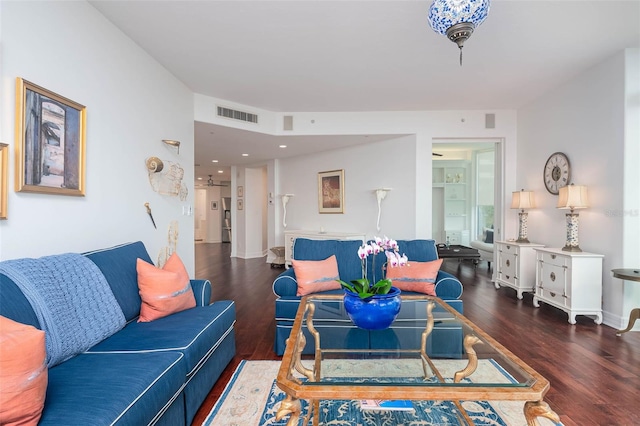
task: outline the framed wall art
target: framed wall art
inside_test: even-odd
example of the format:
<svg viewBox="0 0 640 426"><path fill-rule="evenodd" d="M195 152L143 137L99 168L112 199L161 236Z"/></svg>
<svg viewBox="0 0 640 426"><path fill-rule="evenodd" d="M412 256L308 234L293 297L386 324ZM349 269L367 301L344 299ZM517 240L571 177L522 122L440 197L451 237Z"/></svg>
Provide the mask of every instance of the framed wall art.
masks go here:
<svg viewBox="0 0 640 426"><path fill-rule="evenodd" d="M244 186L238 186L237 189L237 196L238 198L242 198L244 194L243 187Z"/></svg>
<svg viewBox="0 0 640 426"><path fill-rule="evenodd" d="M8 188L8 160L9 152L8 145L0 142L0 219L7 219L7 210Z"/></svg>
<svg viewBox="0 0 640 426"><path fill-rule="evenodd" d="M344 213L344 170L333 170L333 171L318 172L318 197L319 213Z"/></svg>
<svg viewBox="0 0 640 426"><path fill-rule="evenodd" d="M218 210L218 201L211 201L211 210Z"/></svg>
<svg viewBox="0 0 640 426"><path fill-rule="evenodd" d="M20 192L30 192L77 196L85 196L85 154L86 110L84 106L25 80L17 77L16 90L16 169L15 191Z"/></svg>
<svg viewBox="0 0 640 426"><path fill-rule="evenodd" d="M243 210L243 205L244 207L243 200L244 199L238 199L237 202L237 210Z"/></svg>

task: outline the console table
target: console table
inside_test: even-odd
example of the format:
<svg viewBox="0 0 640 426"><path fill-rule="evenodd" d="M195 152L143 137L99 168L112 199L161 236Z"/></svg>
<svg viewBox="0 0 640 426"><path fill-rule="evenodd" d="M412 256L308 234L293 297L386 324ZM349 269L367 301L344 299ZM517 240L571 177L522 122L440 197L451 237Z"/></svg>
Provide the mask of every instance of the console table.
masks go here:
<svg viewBox="0 0 640 426"><path fill-rule="evenodd" d="M291 264L293 245L296 238L304 238L316 240L359 240L364 242L366 237L364 233L327 232L304 230L288 230L284 232L285 238L285 268L289 268Z"/></svg>
<svg viewBox="0 0 640 426"><path fill-rule="evenodd" d="M614 277L624 280L640 282L640 269L613 269L612 272ZM619 336L631 330L636 322L640 317L640 308L635 308L630 311L628 326L627 324L626 329L617 331L615 335Z"/></svg>

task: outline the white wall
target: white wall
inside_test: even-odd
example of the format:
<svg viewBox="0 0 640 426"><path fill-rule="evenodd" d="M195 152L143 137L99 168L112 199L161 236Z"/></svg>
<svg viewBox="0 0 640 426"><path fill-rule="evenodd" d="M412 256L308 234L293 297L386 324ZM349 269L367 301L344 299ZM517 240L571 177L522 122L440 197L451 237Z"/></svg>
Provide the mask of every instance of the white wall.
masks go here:
<svg viewBox="0 0 640 426"><path fill-rule="evenodd" d="M154 262L161 248L166 245L169 224L173 219L179 222L178 252L190 273L194 273L194 217L182 215L182 206L193 205L193 162L194 106L193 93L111 24L89 4L83 1L1 2L2 83L1 140L9 143L12 157L14 153L15 77L21 77L87 106L86 159L86 197L72 197L14 192L14 164L10 161L8 220L0 222L0 258L34 257L65 252L78 252L106 247L130 241L143 240ZM180 163L184 169L189 195L186 201L157 194L150 187L144 160L150 156ZM162 143L162 139L181 140L180 153ZM144 207L149 201L158 229L154 229Z"/></svg>
<svg viewBox="0 0 640 426"><path fill-rule="evenodd" d="M361 232L371 236L385 234L395 239L413 238L415 234L415 163L414 159L416 140L414 135L391 140L326 152L308 156L283 159L279 160L280 194L290 193L295 195L287 204L287 229L318 230L322 228L328 232ZM317 176L318 172L334 170L343 169L345 176L344 183L345 193L344 214L319 214L318 209L318 189ZM377 203L374 189L384 187L393 189L382 202L381 231L376 231ZM430 186L422 189L426 191L430 190Z"/></svg>
<svg viewBox="0 0 640 426"><path fill-rule="evenodd" d="M623 224L623 214L627 201L638 206L638 182L631 186L635 188L635 200L626 200L622 189L625 185L625 165L637 167L637 157L625 161L625 53L622 52L577 76L566 84L543 96L518 112L518 128L517 187L535 191L537 208L529 211L529 238L532 242L541 243L551 247L562 247L565 242L565 211L556 209L557 197L548 193L543 184L542 171L547 158L556 151L564 152L569 158L572 169L571 182L588 186L590 207L580 211L580 246L583 251L603 254L603 306L605 323L617 328L623 324L623 294L621 281L611 277L610 269L624 267L623 242L627 237L635 242L632 259L639 260L638 234L625 236Z"/></svg>
<svg viewBox="0 0 640 426"><path fill-rule="evenodd" d="M623 267L638 269L640 265L640 167L638 167L638 159L640 159L640 49L625 49L625 106L624 187L623 210L621 214L623 222ZM622 315L624 319L628 318L630 311L634 308L640 307L640 283L628 281L624 283L624 291ZM640 330L640 324L636 324L635 330Z"/></svg>

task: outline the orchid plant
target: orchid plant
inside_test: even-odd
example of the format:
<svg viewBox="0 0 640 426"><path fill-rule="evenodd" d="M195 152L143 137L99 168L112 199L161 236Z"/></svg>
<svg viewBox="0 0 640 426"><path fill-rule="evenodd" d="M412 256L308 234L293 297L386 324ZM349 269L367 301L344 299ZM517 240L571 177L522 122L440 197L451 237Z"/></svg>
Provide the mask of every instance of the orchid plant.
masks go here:
<svg viewBox="0 0 640 426"><path fill-rule="evenodd" d="M408 260L406 255L400 255L397 241L390 239L385 236L384 238L375 237L372 242L363 244L358 250L357 255L361 259L362 269L362 279L352 280L350 284L342 280L338 280L342 287L358 295L362 299L366 299L376 295L387 294L390 290L392 285L392 281L383 277L383 278L376 282L375 277L376 272L375 265L376 255L381 252L385 253L387 260L387 265L392 267L403 266L407 264ZM367 275L367 259L370 255L374 256L372 262L372 272L374 284L370 284Z"/></svg>

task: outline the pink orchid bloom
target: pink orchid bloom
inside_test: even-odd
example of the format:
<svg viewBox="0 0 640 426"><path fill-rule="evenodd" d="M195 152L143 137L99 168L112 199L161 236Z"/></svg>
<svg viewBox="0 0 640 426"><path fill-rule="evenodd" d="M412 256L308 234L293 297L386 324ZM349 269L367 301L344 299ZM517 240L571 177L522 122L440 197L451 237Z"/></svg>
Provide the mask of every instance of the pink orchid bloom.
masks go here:
<svg viewBox="0 0 640 426"><path fill-rule="evenodd" d="M372 254L376 255L382 251L382 249L376 242L372 242L371 245L372 250Z"/></svg>
<svg viewBox="0 0 640 426"><path fill-rule="evenodd" d="M408 265L408 257L403 252L403 255L399 257L399 266L404 266Z"/></svg>
<svg viewBox="0 0 640 426"><path fill-rule="evenodd" d="M399 258L395 252L386 251L385 253L390 267L395 267L399 266Z"/></svg>
<svg viewBox="0 0 640 426"><path fill-rule="evenodd" d="M358 252L357 252L360 259L366 259L369 254L366 245L364 245L358 249Z"/></svg>

